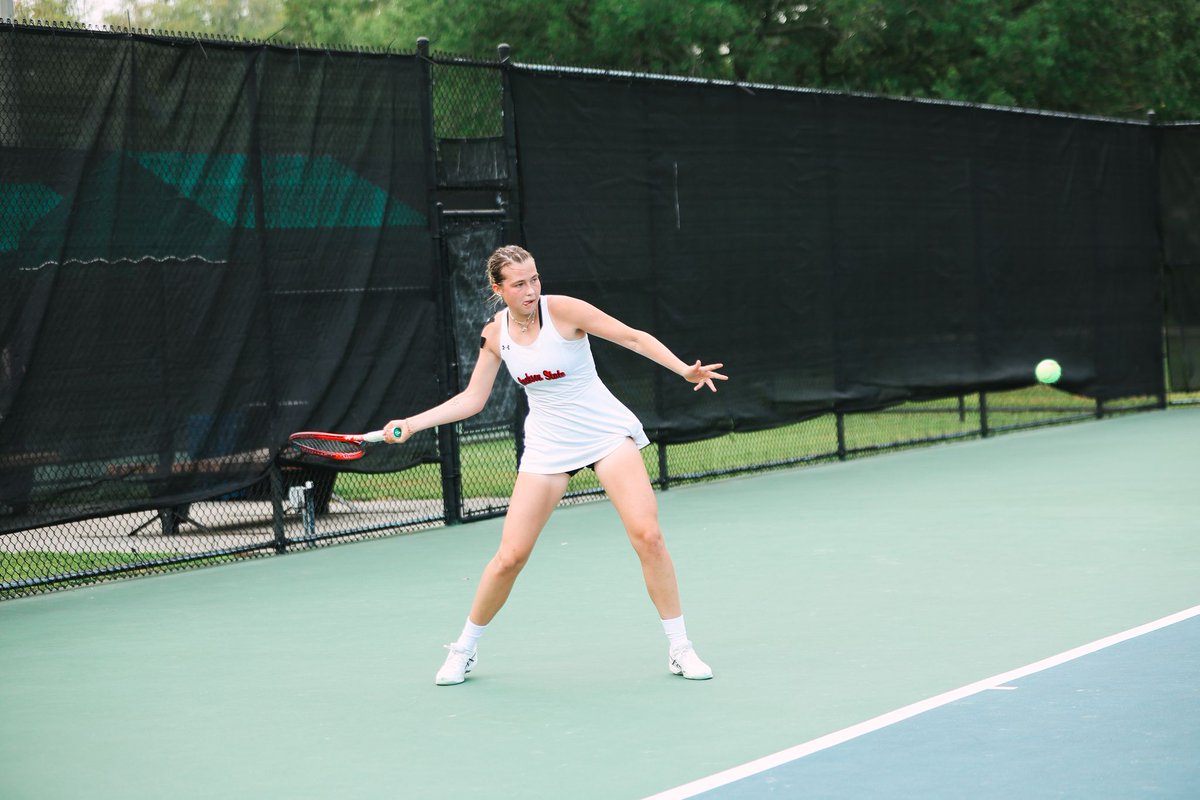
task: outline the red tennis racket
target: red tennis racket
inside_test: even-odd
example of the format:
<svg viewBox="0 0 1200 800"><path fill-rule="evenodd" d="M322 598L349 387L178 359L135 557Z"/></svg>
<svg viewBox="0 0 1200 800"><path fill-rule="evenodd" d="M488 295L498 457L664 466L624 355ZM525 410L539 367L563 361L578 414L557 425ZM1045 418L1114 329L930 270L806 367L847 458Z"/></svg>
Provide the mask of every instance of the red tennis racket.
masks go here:
<svg viewBox="0 0 1200 800"><path fill-rule="evenodd" d="M304 453L340 461L356 460L364 456L366 444L384 441L384 431L380 430L362 434L344 434L320 432L298 432L289 436L289 442ZM400 428L394 428L394 435L398 437L402 432Z"/></svg>

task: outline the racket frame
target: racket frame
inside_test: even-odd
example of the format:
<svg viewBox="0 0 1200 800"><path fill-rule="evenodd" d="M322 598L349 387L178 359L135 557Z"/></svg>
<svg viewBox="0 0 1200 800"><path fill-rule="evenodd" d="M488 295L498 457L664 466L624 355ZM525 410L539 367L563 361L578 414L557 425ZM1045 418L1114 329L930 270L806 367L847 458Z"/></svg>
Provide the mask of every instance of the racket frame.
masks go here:
<svg viewBox="0 0 1200 800"><path fill-rule="evenodd" d="M382 430L359 434L347 434L313 431L306 431L294 433L289 436L289 443L306 454L328 459L340 461L357 460L365 455L365 444L383 442L386 433ZM352 445L355 449L338 451L324 450L304 444L303 440L313 440L335 442ZM394 428L394 436L401 436L400 428Z"/></svg>

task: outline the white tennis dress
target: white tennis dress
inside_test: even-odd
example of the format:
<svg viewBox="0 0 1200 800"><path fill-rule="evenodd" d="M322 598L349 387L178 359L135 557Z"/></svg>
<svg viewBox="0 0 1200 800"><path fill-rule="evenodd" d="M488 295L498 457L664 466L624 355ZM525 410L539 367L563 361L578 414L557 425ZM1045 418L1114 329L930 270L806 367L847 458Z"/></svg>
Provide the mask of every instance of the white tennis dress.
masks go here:
<svg viewBox="0 0 1200 800"><path fill-rule="evenodd" d="M587 335L578 340L566 340L560 335L551 318L546 295L540 298L541 324L537 339L528 347L514 342L509 334L508 309L501 313L500 354L510 374L525 389L530 410L526 418L524 446L519 471L541 474L555 474L573 471L590 465L613 452L629 437L640 448L650 444L642 425L633 413L620 402L599 379Z"/></svg>

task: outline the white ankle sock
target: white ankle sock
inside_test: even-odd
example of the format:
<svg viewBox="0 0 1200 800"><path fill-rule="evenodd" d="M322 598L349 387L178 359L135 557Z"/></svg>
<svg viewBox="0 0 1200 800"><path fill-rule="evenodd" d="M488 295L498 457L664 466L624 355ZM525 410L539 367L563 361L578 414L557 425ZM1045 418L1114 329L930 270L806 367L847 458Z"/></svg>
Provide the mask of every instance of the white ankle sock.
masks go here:
<svg viewBox="0 0 1200 800"><path fill-rule="evenodd" d="M687 642L687 636L684 618L682 615L675 618L662 620L663 629L668 638L670 647L674 648L676 646Z"/></svg>
<svg viewBox="0 0 1200 800"><path fill-rule="evenodd" d="M463 630L455 644L459 647L472 651L476 650L478 641L483 634L487 626L485 625L475 625L468 617Z"/></svg>

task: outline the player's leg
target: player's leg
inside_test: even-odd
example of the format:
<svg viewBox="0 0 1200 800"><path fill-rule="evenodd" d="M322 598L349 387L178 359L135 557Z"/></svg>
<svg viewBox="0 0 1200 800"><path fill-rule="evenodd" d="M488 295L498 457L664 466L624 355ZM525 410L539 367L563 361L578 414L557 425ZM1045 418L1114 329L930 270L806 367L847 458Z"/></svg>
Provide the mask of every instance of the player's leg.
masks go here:
<svg viewBox="0 0 1200 800"><path fill-rule="evenodd" d="M565 491L570 477L565 474L545 475L519 472L506 514L499 548L484 570L471 610L470 619L478 625L486 625L491 621L506 601L517 577L526 563L541 532Z"/></svg>
<svg viewBox="0 0 1200 800"><path fill-rule="evenodd" d="M594 467L597 477L617 511L641 563L648 593L662 619L676 618L682 613L674 566L659 526L657 500L639 451L632 440L627 440L618 450L596 463Z"/></svg>
<svg viewBox="0 0 1200 800"><path fill-rule="evenodd" d="M712 670L699 659L686 635L675 570L659 524L657 501L640 453L633 440L627 440L618 450L598 462L594 467L597 476L617 511L640 561L648 593L659 614L670 643L669 669L690 679L706 679L712 677Z"/></svg>
<svg viewBox="0 0 1200 800"><path fill-rule="evenodd" d="M469 617L458 640L448 647L450 652L434 681L440 685L461 684L476 662L476 644L483 631L506 601L521 570L527 562L540 533L565 491L569 479L568 475L541 475L519 472L513 491L503 527L501 541L497 552L485 567L478 586Z"/></svg>

